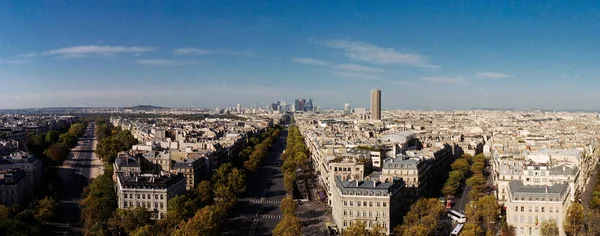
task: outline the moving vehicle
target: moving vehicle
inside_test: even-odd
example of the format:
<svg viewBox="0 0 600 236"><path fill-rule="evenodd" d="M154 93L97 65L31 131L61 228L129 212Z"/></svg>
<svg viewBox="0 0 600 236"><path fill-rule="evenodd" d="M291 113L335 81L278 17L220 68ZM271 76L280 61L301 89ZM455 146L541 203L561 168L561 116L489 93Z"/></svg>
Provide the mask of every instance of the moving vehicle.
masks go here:
<svg viewBox="0 0 600 236"><path fill-rule="evenodd" d="M461 224L467 223L466 222L466 216L463 214L455 210L449 210L448 212L448 216L458 223Z"/></svg>
<svg viewBox="0 0 600 236"><path fill-rule="evenodd" d="M458 236L464 225L462 224L457 224L457 225L450 234L450 236Z"/></svg>

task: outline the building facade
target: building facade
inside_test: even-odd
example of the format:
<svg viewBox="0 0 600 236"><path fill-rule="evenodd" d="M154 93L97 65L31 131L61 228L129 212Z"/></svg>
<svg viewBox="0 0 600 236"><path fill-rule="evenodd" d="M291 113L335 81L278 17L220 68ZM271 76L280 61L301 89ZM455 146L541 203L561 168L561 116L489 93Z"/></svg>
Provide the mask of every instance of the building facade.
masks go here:
<svg viewBox="0 0 600 236"><path fill-rule="evenodd" d="M128 175L124 173L117 174L116 189L119 209L126 209L142 207L152 212L152 219L162 219L167 211L168 207L168 201L175 196L185 193L186 189L186 182L183 175L168 175L138 174Z"/></svg>
<svg viewBox="0 0 600 236"><path fill-rule="evenodd" d="M371 120L381 120L381 90L375 89L377 90L371 90L371 95L370 93L371 101Z"/></svg>
<svg viewBox="0 0 600 236"><path fill-rule="evenodd" d="M395 226L400 223L400 219L404 214L404 205L402 191L404 184L402 181L397 179L391 182L386 181L382 182L377 180L368 181L352 180L344 180L339 176L335 176L335 186L333 190L332 205L332 212L333 218L336 224L342 231L357 221L361 221L365 222L367 228L372 228L377 225L383 228L385 234L391 234Z"/></svg>

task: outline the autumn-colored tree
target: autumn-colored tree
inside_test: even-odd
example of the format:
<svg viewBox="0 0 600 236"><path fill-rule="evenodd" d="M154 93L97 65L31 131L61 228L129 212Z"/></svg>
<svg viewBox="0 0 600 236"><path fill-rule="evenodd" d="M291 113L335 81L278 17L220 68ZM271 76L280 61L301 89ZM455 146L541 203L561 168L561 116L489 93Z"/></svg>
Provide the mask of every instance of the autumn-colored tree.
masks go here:
<svg viewBox="0 0 600 236"><path fill-rule="evenodd" d="M214 199L214 195L212 189L211 183L209 181L205 180L199 183L194 189L194 193L199 199L200 197L201 202L206 205L211 203Z"/></svg>
<svg viewBox="0 0 600 236"><path fill-rule="evenodd" d="M44 197L44 198L38 201L37 201L36 205L35 214L35 218L40 222L48 222L53 219L55 215L58 208L58 201L53 198L49 197Z"/></svg>
<svg viewBox="0 0 600 236"><path fill-rule="evenodd" d="M274 236L294 236L301 235L302 227L298 218L294 215L284 215L283 219L277 224L276 228L272 232Z"/></svg>
<svg viewBox="0 0 600 236"><path fill-rule="evenodd" d="M153 229L151 225L145 225L137 228L133 231L128 234L130 236L146 236L157 235L155 231Z"/></svg>
<svg viewBox="0 0 600 236"><path fill-rule="evenodd" d="M471 163L473 159L473 156L467 153L465 153L461 155L460 158L468 161L468 163Z"/></svg>
<svg viewBox="0 0 600 236"><path fill-rule="evenodd" d="M291 195L287 195L286 197L282 199L280 207L282 212L285 214L283 215L296 215L297 206L297 202L293 199Z"/></svg>
<svg viewBox="0 0 600 236"><path fill-rule="evenodd" d="M509 226L506 222L502 222L501 229L501 236L516 236L516 231L514 226L510 225Z"/></svg>
<svg viewBox="0 0 600 236"><path fill-rule="evenodd" d="M220 222L225 218L225 213L222 209L215 205L209 205L197 211L194 216L185 222L181 222L179 229L174 232L173 235L205 235L207 236L220 235Z"/></svg>
<svg viewBox="0 0 600 236"><path fill-rule="evenodd" d="M381 227L379 227L371 229L367 229L366 227L366 223L363 221L357 220L359 221L354 221L351 225L343 230L342 235L343 236L382 236L387 235L387 234L383 232Z"/></svg>
<svg viewBox="0 0 600 236"><path fill-rule="evenodd" d="M452 170L458 170L464 173L467 173L469 170L469 164L468 160L464 159L456 159L451 165Z"/></svg>
<svg viewBox="0 0 600 236"><path fill-rule="evenodd" d="M478 236L484 234L485 231L482 228L477 222L469 221L464 225L464 227L460 235L463 236Z"/></svg>
<svg viewBox="0 0 600 236"><path fill-rule="evenodd" d="M53 161L57 163L61 163L65 160L66 160L69 153L69 149L64 145L60 143L55 143L57 144L52 144L46 151L46 155Z"/></svg>
<svg viewBox="0 0 600 236"><path fill-rule="evenodd" d="M554 219L550 219L542 222L540 228L540 235L543 236L558 236L559 234L559 229L557 223Z"/></svg>
<svg viewBox="0 0 600 236"><path fill-rule="evenodd" d="M292 193L294 188L295 176L295 171L287 171L285 172L284 173L284 186L285 190L289 193Z"/></svg>
<svg viewBox="0 0 600 236"><path fill-rule="evenodd" d="M149 225L153 223L151 219L151 212L142 207L138 207L133 209L118 209L114 212L112 216L108 221L109 226L115 228L120 232L121 230L128 234L136 230L137 228Z"/></svg>
<svg viewBox="0 0 600 236"><path fill-rule="evenodd" d="M404 223L396 227L394 231L396 235L409 235L417 231L421 232L425 235L429 235L434 233L437 228L441 215L444 210L443 206L439 203L438 199L432 198L421 198L411 206L410 210L404 217Z"/></svg>
<svg viewBox="0 0 600 236"><path fill-rule="evenodd" d="M574 202L568 207L565 219L563 223L563 228L566 234L571 235L576 235L580 232L583 227L584 219L584 214L583 207L580 203Z"/></svg>
<svg viewBox="0 0 600 236"><path fill-rule="evenodd" d="M588 212L586 212L586 219L587 231L588 235L600 235L600 223L599 225L600 219L600 211L596 210L591 210Z"/></svg>

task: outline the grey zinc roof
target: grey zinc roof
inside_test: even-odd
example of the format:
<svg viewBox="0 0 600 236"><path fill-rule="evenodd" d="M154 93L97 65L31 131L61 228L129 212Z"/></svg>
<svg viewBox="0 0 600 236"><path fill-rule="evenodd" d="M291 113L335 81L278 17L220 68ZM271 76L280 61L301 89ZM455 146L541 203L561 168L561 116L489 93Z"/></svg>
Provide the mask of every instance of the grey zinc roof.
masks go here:
<svg viewBox="0 0 600 236"><path fill-rule="evenodd" d="M515 194L550 194L559 195L565 191L568 187L568 185L563 183L559 183L548 186L546 185L524 185L522 181L518 180L510 180L509 184L511 191Z"/></svg>

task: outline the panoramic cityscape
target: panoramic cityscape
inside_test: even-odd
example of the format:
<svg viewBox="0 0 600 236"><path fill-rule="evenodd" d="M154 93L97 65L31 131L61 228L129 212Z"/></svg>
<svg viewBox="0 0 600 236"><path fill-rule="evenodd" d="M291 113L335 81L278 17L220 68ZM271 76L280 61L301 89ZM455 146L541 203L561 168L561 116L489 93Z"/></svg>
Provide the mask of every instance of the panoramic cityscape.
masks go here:
<svg viewBox="0 0 600 236"><path fill-rule="evenodd" d="M237 235L448 236L557 236L600 235L600 105L600 80L596 80L599 4L593 1L503 2L434 1L414 2L309 1L305 2L177 1L152 1L145 4L132 1L8 1L0 3L0 212L0 235L68 235L197 236Z"/></svg>

